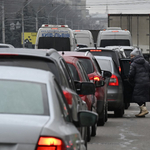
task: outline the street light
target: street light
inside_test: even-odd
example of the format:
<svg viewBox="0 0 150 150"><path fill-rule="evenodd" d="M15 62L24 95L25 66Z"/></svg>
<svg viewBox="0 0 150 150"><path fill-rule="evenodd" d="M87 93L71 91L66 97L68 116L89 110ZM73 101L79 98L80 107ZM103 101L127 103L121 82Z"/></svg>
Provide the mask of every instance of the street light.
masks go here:
<svg viewBox="0 0 150 150"><path fill-rule="evenodd" d="M22 9L22 35L23 45L23 49L25 47L24 36L24 16L23 11L25 7L33 1L34 0L30 0Z"/></svg>

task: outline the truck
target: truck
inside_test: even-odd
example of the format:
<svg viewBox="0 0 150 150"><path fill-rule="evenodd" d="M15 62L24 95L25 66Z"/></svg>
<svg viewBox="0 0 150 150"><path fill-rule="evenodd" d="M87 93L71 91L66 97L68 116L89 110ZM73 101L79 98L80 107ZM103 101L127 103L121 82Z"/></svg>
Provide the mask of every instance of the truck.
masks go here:
<svg viewBox="0 0 150 150"><path fill-rule="evenodd" d="M131 34L132 38L133 46L134 46L138 47L142 49L142 53L145 54L149 54L150 52L150 14L108 14L108 27L121 27L123 29L129 30Z"/></svg>

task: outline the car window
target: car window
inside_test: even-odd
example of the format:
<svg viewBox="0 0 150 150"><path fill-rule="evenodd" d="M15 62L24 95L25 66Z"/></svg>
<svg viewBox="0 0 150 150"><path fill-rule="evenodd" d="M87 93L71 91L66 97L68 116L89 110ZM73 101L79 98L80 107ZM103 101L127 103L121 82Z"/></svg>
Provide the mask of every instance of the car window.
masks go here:
<svg viewBox="0 0 150 150"><path fill-rule="evenodd" d="M96 70L100 73L102 73L100 66L95 58L93 58L93 62L96 68Z"/></svg>
<svg viewBox="0 0 150 150"><path fill-rule="evenodd" d="M110 60L102 59L97 58L97 60L103 71L104 70L112 72L112 69Z"/></svg>
<svg viewBox="0 0 150 150"><path fill-rule="evenodd" d="M74 83L73 79L71 75L70 70L66 62L62 59L61 60L61 64L63 68L64 72L68 82L68 86L72 89L75 90Z"/></svg>
<svg viewBox="0 0 150 150"><path fill-rule="evenodd" d="M60 106L63 117L65 121L70 122L72 121L71 116L71 112L65 98L59 85L55 79L54 85L55 83L55 88L58 99Z"/></svg>
<svg viewBox="0 0 150 150"><path fill-rule="evenodd" d="M47 89L45 84L40 83L23 81L7 80L0 80L0 97L1 95L0 102L0 113L7 114L17 114L36 115L49 115L48 99L47 94Z"/></svg>
<svg viewBox="0 0 150 150"><path fill-rule="evenodd" d="M100 47L113 46L118 46L116 45L123 46L130 46L130 41L127 39L110 39L112 40L108 39L103 39L105 40L101 40Z"/></svg>
<svg viewBox="0 0 150 150"><path fill-rule="evenodd" d="M80 81L80 79L77 71L74 65L67 63L68 66L70 70L72 76L74 80Z"/></svg>
<svg viewBox="0 0 150 150"><path fill-rule="evenodd" d="M78 68L79 68L82 75L83 81L90 81L86 72L82 64L81 62L80 64L80 60L77 64Z"/></svg>
<svg viewBox="0 0 150 150"><path fill-rule="evenodd" d="M0 67L1 65L4 66L11 66L26 67L31 68L40 69L48 71L51 71L55 76L58 81L61 82L61 81L58 68L55 63L48 59L46 59L38 57L27 56L15 55L9 55L3 56L5 55L0 55Z"/></svg>
<svg viewBox="0 0 150 150"><path fill-rule="evenodd" d="M90 59L82 58L78 58L84 67L86 71L87 74L93 73L94 72L94 68L91 60Z"/></svg>
<svg viewBox="0 0 150 150"><path fill-rule="evenodd" d="M39 39L38 48L41 49L48 49L53 48L57 50L58 51L70 51L70 39L68 38L62 37L64 38L60 37L40 37Z"/></svg>

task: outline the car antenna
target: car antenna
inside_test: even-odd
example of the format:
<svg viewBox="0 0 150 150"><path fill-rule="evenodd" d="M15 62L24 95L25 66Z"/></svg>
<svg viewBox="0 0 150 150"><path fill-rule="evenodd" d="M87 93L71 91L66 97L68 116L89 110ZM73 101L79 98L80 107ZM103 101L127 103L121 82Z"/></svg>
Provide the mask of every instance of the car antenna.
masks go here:
<svg viewBox="0 0 150 150"><path fill-rule="evenodd" d="M64 51L62 51L62 55L64 55Z"/></svg>

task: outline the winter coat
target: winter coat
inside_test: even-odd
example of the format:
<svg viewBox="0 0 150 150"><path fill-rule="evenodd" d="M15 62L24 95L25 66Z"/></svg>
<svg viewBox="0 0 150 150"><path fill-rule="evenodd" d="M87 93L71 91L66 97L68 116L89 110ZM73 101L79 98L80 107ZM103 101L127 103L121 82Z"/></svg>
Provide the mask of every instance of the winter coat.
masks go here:
<svg viewBox="0 0 150 150"><path fill-rule="evenodd" d="M144 102L148 102L150 98L149 96L150 96L149 92L150 78L150 67L149 63L145 60L143 56L135 56L135 57L131 59L131 64L129 74L129 80L133 80L134 84L134 86L132 98L132 102L139 103Z"/></svg>

